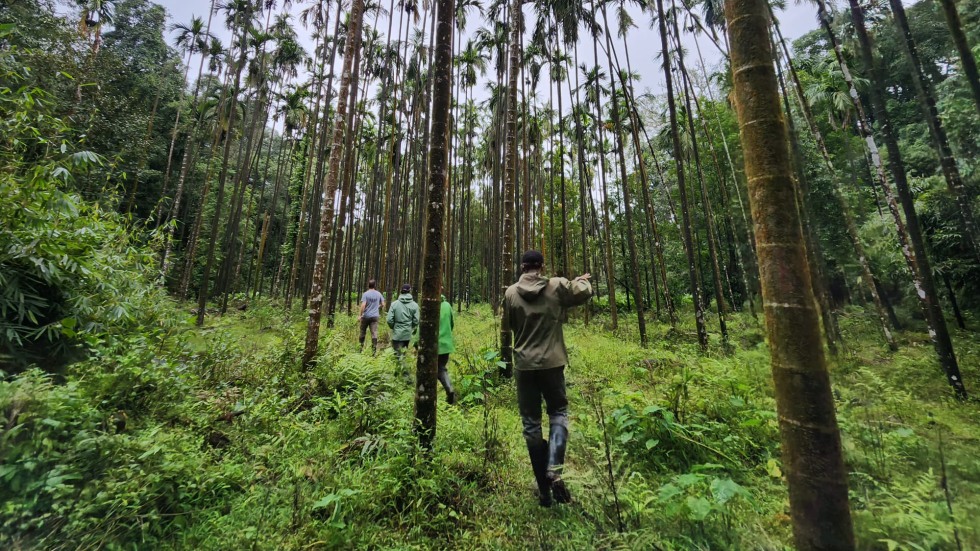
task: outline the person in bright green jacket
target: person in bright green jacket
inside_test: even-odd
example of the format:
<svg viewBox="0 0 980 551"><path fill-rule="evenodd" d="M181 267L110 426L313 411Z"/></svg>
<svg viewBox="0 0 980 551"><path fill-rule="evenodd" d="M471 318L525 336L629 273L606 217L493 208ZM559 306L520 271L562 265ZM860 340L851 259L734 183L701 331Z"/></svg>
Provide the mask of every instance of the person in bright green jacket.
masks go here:
<svg viewBox="0 0 980 551"><path fill-rule="evenodd" d="M420 308L411 295L411 287L408 283L402 286L400 295L390 308L386 320L388 325L392 330L391 338L396 357L403 376L409 378L403 362L404 354L407 347L420 322Z"/></svg>
<svg viewBox="0 0 980 551"><path fill-rule="evenodd" d="M446 392L447 398L447 403L451 405L455 403L456 397L448 372L449 355L455 351L455 345L453 336L454 322L454 317L452 305L447 300L443 294L440 312L440 326L438 346L438 378Z"/></svg>

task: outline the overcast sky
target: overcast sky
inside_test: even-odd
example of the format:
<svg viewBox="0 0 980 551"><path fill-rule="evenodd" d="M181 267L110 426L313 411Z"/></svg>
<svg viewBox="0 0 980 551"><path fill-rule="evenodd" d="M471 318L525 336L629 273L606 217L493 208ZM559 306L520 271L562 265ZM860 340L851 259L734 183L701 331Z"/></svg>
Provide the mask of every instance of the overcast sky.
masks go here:
<svg viewBox="0 0 980 551"><path fill-rule="evenodd" d="M650 17L633 8L632 13L637 27L630 32L627 39L634 71L640 75L639 89L660 92L663 87L663 75L657 55L660 50L660 41L658 33L650 28ZM790 41L817 27L815 7L808 3L802 4L790 3L788 8L778 14L784 34ZM206 0L155 0L168 10L171 23L177 22L186 23L195 15L206 19L210 2ZM305 2L292 7L291 11L295 14L294 20L301 43L310 53L314 49L310 31L299 25L299 13L311 3ZM700 46L709 68L716 66L721 57L716 48L705 38L700 37ZM227 43L231 34L224 28L223 15L214 17L211 31ZM694 72L696 56L694 35L686 35L683 40L691 58L688 63L689 69ZM580 48L580 63L593 64L590 45ZM484 21L472 12L466 33L470 34ZM383 32L387 32L387 18L376 22L369 18L367 24L374 26ZM625 64L624 47L621 39L614 41L621 63ZM533 16L532 5L526 4L524 10L530 27ZM478 96L485 96L485 92L478 91ZM379 0L387 8L388 2ZM547 98L545 89L540 92ZM610 10L610 18L615 16Z"/></svg>

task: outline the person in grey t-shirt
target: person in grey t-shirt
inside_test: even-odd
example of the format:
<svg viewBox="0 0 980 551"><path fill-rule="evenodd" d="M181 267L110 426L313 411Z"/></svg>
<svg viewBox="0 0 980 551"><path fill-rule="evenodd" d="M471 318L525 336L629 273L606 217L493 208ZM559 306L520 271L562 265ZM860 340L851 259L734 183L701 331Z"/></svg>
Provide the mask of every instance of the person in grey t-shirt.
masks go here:
<svg viewBox="0 0 980 551"><path fill-rule="evenodd" d="M376 281L373 279L368 281L368 290L362 295L360 305L360 312L358 320L360 324L359 343L362 350L368 326L371 330L373 353L376 353L378 340L378 323L381 311L385 306L384 296L376 290Z"/></svg>

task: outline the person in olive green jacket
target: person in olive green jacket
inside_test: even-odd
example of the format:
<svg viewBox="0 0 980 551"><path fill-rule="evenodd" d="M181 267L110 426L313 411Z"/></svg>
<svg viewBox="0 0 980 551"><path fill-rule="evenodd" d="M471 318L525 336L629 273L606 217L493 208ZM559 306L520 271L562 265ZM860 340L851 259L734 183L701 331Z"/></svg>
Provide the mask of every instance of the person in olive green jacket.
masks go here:
<svg viewBox="0 0 980 551"><path fill-rule="evenodd" d="M561 477L568 436L568 402L565 388L564 367L569 362L562 329L567 309L586 303L591 296L590 274L584 274L571 281L562 277L545 278L541 275L544 265L543 255L537 251L527 251L522 258L522 275L518 282L508 288L504 297L502 330L513 332L513 356L503 358L508 365L513 364L517 390L519 411L523 426L523 432L539 491L539 504L550 507L554 494L554 500L565 504L572 498ZM543 439L541 402L543 397L546 406L550 425L548 442Z"/></svg>
<svg viewBox="0 0 980 551"><path fill-rule="evenodd" d="M391 338L398 364L403 376L408 377L403 361L405 350L408 346L413 334L420 323L420 308L411 295L411 288L410 284L404 284L401 289L401 294L388 311L386 320L388 325L392 330Z"/></svg>
<svg viewBox="0 0 980 551"><path fill-rule="evenodd" d="M455 351L455 345L453 336L454 324L454 316L452 307L443 294L442 299L440 313L440 326L438 346L438 378L446 392L447 398L447 403L451 405L455 403L456 397L448 372L448 366L450 354Z"/></svg>

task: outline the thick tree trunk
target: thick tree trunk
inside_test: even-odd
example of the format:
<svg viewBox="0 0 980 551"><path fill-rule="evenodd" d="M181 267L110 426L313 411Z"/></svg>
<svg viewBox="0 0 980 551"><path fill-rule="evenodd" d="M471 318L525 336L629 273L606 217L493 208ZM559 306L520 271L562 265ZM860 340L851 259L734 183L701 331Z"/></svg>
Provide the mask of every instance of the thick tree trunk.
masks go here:
<svg viewBox="0 0 980 551"><path fill-rule="evenodd" d="M783 453L783 467L787 477L796 547L802 551L821 549L854 549L853 531L848 505L847 472L843 458L828 370L821 342L819 317L812 292L794 190L787 130L782 117L770 43L767 4L762 0L726 0L725 9L731 48L731 61L736 109L743 148L759 261L765 316L770 349Z"/></svg>

